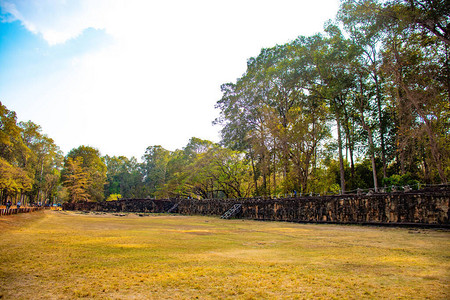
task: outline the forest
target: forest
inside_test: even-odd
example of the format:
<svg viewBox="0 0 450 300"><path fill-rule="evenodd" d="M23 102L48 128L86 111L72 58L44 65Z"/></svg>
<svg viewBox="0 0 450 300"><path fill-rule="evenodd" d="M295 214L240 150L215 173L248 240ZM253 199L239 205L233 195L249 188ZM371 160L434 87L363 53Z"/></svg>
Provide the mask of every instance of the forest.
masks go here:
<svg viewBox="0 0 450 300"><path fill-rule="evenodd" d="M248 59L246 72L234 82L221 85L222 97L215 103L219 114L213 123L221 128L222 139L219 144L193 137L182 150L169 151L159 145L149 146L140 160L134 157L100 155L100 150L82 145L64 155L52 139L42 132L42 128L31 121L18 123L16 113L0 103L0 197L3 204L7 199L28 203L51 203L114 200L120 198L239 198L265 196L356 193L357 189L384 192L407 186L418 188L422 185L447 183L450 172L450 8L445 0L342 0L336 19L325 23L323 32L310 36L301 36L285 44L261 50L258 56Z"/></svg>

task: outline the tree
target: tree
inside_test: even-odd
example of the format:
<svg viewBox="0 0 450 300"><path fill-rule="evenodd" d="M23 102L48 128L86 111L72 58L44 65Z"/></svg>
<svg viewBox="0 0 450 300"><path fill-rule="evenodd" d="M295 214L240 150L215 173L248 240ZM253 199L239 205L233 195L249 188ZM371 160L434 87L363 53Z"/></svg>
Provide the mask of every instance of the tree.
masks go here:
<svg viewBox="0 0 450 300"><path fill-rule="evenodd" d="M20 195L22 198L23 193L31 190L33 181L33 175L31 171L26 170L26 162L31 155L31 151L23 142L21 135L21 129L17 124L16 112L8 110L0 101L0 153L1 167L0 185L2 202L5 202L8 196L13 196Z"/></svg>
<svg viewBox="0 0 450 300"><path fill-rule="evenodd" d="M104 186L106 182L106 173L107 169L105 164L101 158L100 153L97 149L87 146L78 146L80 147L71 150L67 155L66 161L70 158L76 162L78 156L82 158L81 162L83 171L87 173L88 177L88 184L86 190L89 195L89 199L92 201L102 201L104 198ZM64 176L67 171L67 162L65 168L66 172L62 171Z"/></svg>
<svg viewBox="0 0 450 300"><path fill-rule="evenodd" d="M170 152L159 145L147 147L146 151L143 157L143 165L142 165L144 177L144 182L148 192L148 196L155 197L156 192L163 187L166 182L166 174L168 161Z"/></svg>
<svg viewBox="0 0 450 300"><path fill-rule="evenodd" d="M384 177L386 177L387 164L385 160L388 146L384 146L384 133L388 133L386 115L392 116L391 140L399 170L403 174L410 172L418 174L418 161L423 160L424 178L428 181L432 180L430 164L436 169L441 182L445 182L448 178L443 166L448 156L447 152L448 136L442 129L448 121L444 113L448 102L450 86L448 57L450 9L447 1L410 0L406 1L396 0L382 2L371 0L355 1L349 0L342 3L339 18L357 41L362 44L367 58L365 65L371 66L367 71L372 75L377 90ZM380 101L382 97L391 101L383 104L387 113L382 117ZM382 87L378 83L377 78L381 78L386 89L385 94L381 96ZM430 141L423 141L424 131ZM375 56L376 51L382 55Z"/></svg>
<svg viewBox="0 0 450 300"><path fill-rule="evenodd" d="M63 185L68 189L69 193L69 202L75 203L73 202L87 201L91 200L91 196L88 191L90 184L91 184L88 172L83 169L83 159L81 156L77 156L75 159L68 157L66 161L65 167L65 171Z"/></svg>
<svg viewBox="0 0 450 300"><path fill-rule="evenodd" d="M390 0L386 1L368 0L343 0L341 6L339 18L355 18L358 24L363 25L368 21L381 27L382 30L392 27L399 27L403 30L408 31L415 30L419 27L426 34L430 33L445 44L450 45L450 22L450 7L447 0Z"/></svg>
<svg viewBox="0 0 450 300"><path fill-rule="evenodd" d="M215 124L223 124L222 132L222 143L233 150L246 151L251 162L253 174L253 178L256 194L266 193L267 189L267 181L269 166L268 160L270 155L268 147L270 142L268 136L268 129L265 125L265 115L262 105L268 101L264 101L266 93L262 92L263 86L252 79L251 74L238 79L236 84L232 83L224 84L221 87L223 95L216 105L221 111L221 116L215 122ZM247 64L249 69L258 68L259 59L250 59ZM262 184L257 183L262 176ZM253 63L257 66L252 67ZM257 75L259 72L253 72Z"/></svg>
<svg viewBox="0 0 450 300"><path fill-rule="evenodd" d="M405 29L413 29L418 26L428 33L432 34L437 38L448 45L450 45L450 6L447 0L392 0L385 3L379 13L390 21L389 23L398 25Z"/></svg>
<svg viewBox="0 0 450 300"><path fill-rule="evenodd" d="M228 198L241 198L250 196L254 189L251 179L251 169L248 160L244 157L243 153L220 147L219 145L210 149L206 155L210 161L211 167L215 170L211 174L218 186L218 189Z"/></svg>
<svg viewBox="0 0 450 300"><path fill-rule="evenodd" d="M450 136L448 130L450 122L449 109L450 89L448 83L450 79L450 73L448 67L448 47L437 44L434 37L425 37L414 32L402 32L394 31L390 37L384 56L384 62L383 66L386 77L390 79L389 85L394 109L399 123L396 143L397 141L401 175L405 174L409 171L415 172L416 160L423 160L426 178L432 180L431 169L435 169L441 182L447 182L449 174L446 168L450 161L449 147L450 143ZM425 153L420 153L422 148Z"/></svg>
<svg viewBox="0 0 450 300"><path fill-rule="evenodd" d="M177 150L173 152L168 152L165 176L165 184L159 187L156 196L161 197L196 197L209 198L213 190L211 187L210 182L203 182L203 175L206 174L207 176L211 175L207 166L202 163L199 163L199 158L209 151L214 145L211 141L199 139L200 138L192 137L187 144L182 150Z"/></svg>
<svg viewBox="0 0 450 300"><path fill-rule="evenodd" d="M350 33L351 38L354 44L359 48L360 55L356 58L354 66L358 69L360 74L364 73L365 80L370 82L376 91L376 98L381 154L383 169L383 178L387 177L387 150L386 143L387 121L387 115L384 111L386 106L383 94L383 78L380 71L382 60L380 47L384 34L383 28L384 24L379 21L374 13L379 5L374 1L365 1L365 5L359 5L353 0L348 1L343 1L337 16L338 20L342 22L346 31Z"/></svg>
<svg viewBox="0 0 450 300"><path fill-rule="evenodd" d="M105 201L116 201L121 199L123 197L119 194L110 194Z"/></svg>
<svg viewBox="0 0 450 300"><path fill-rule="evenodd" d="M143 181L144 177L141 166L137 161L135 157L129 159L123 156L116 157L116 156L111 157L107 155L102 158L107 167L107 183L105 187L105 197L108 198L112 194L119 194L124 198L143 198L147 196L146 189Z"/></svg>
<svg viewBox="0 0 450 300"><path fill-rule="evenodd" d="M368 123L367 117L365 116L365 112L369 111L370 101L370 97L366 95L362 76L360 73L359 84L359 92L356 93L355 98L355 103L359 111L358 119L362 126L362 127L367 134L368 140L368 154L369 154L372 166L373 181L374 191L378 193L378 186L377 171L375 157L375 145L373 136L373 132L371 127Z"/></svg>
<svg viewBox="0 0 450 300"><path fill-rule="evenodd" d="M0 101L0 156L10 163L18 166L22 168L26 166L27 161L31 155L30 149L25 145L21 136L21 129L17 123L17 117L15 112L8 110Z"/></svg>
<svg viewBox="0 0 450 300"><path fill-rule="evenodd" d="M178 149L170 153L166 171L166 183L163 188L158 191L157 194L158 197L175 197L175 198L192 196L191 187L187 183L189 175L189 165L195 160L196 156L192 155L191 151L180 150Z"/></svg>
<svg viewBox="0 0 450 300"><path fill-rule="evenodd" d="M24 168L28 170L33 176L35 181L32 189L29 194L33 202L45 202L48 198L50 201L56 192L60 177L60 172L63 160L63 156L58 146L54 143L53 139L42 133L42 128L38 125L30 121L27 122L20 122L19 125L21 129L21 136L24 143L31 151L31 154L26 162L24 160Z"/></svg>
<svg viewBox="0 0 450 300"><path fill-rule="evenodd" d="M0 158L0 190L1 200L4 204L9 196L15 196L31 190L32 186L32 180L25 171L18 167L13 166L6 161L2 158Z"/></svg>
<svg viewBox="0 0 450 300"><path fill-rule="evenodd" d="M217 121L225 125L222 132L225 145L230 145L233 149L246 150L251 162L256 193L269 194L280 191L286 193L294 190L300 190L305 192L309 189L308 182L317 160L317 149L327 134L326 114L323 98L318 96L314 88L317 78L317 72L313 65L311 46L319 37L308 38L300 37L291 43L267 49L262 49L258 57L248 60L246 73L234 84L223 85L221 90L225 93L216 106L221 110L221 116Z"/></svg>
<svg viewBox="0 0 450 300"><path fill-rule="evenodd" d="M351 105L349 101L349 94L355 86L355 75L350 65L358 53L352 42L344 38L340 30L336 25L328 24L326 30L328 37L316 36L309 47L312 65L317 71L317 78L311 87L313 91L319 98L327 101L329 110L329 117L336 122L337 146L340 171L340 182L341 192L345 194L346 188L346 179L344 165L343 149L344 145L344 133L350 134L348 115L347 113ZM352 137L348 136L346 140L350 141Z"/></svg>

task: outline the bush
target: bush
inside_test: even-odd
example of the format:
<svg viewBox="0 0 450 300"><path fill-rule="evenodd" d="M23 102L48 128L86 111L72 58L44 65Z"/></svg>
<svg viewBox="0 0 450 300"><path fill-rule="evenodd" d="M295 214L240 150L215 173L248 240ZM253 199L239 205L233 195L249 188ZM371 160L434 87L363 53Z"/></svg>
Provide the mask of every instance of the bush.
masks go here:
<svg viewBox="0 0 450 300"><path fill-rule="evenodd" d="M405 173L407 174L401 175L395 174L389 177L383 179L383 185L387 187L389 189L392 187L400 187L402 188L407 185L411 187L412 188L417 187L419 183L420 182L414 179L413 179L410 173Z"/></svg>
<svg viewBox="0 0 450 300"><path fill-rule="evenodd" d="M110 194L106 200L107 201L114 201L118 200L122 198L121 194Z"/></svg>

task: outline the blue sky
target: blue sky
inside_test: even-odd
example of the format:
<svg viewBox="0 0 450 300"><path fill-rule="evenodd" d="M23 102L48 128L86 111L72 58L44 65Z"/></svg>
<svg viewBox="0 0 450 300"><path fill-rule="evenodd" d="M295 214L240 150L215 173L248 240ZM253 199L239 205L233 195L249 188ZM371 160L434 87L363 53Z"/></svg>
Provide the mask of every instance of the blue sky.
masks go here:
<svg viewBox="0 0 450 300"><path fill-rule="evenodd" d="M34 34L25 28L18 20L11 22L4 22L0 23L0 64L5 71L0 72L0 90L6 91L10 85L19 88L24 83L29 82L36 78L44 77L48 74L54 73L70 64L72 59L100 48L108 46L111 42L111 37L106 34L104 30L99 30L91 28L85 29L81 35L62 44L50 45L39 35Z"/></svg>
<svg viewBox="0 0 450 300"><path fill-rule="evenodd" d="M261 48L285 43L301 35L309 35L322 31L324 22L335 17L340 0L320 0L310 1L288 0L269 1L259 0L231 0L223 2L202 0L182 1L96 0L16 0L0 0L0 102L16 112L20 121L30 120L42 126L43 132L50 136L65 153L80 145L89 145L99 149L102 154L140 157L149 145L160 145L170 150L182 148L192 136L219 142L219 127L210 124L219 114L213 106L221 98L220 85L235 80L245 72L247 59L259 54Z"/></svg>

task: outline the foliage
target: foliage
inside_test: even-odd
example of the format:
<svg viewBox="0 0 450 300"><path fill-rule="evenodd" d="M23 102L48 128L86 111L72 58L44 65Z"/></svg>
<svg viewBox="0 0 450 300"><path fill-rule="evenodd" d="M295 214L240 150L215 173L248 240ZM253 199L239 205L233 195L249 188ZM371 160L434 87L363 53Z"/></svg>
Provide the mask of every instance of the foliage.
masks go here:
<svg viewBox="0 0 450 300"><path fill-rule="evenodd" d="M242 153L224 148L209 141L199 139L194 137L189 142L187 146L182 150L175 151L169 155L167 165L167 183L163 185L159 186L157 196L206 198L217 197L245 197L250 196L252 191L250 166Z"/></svg>
<svg viewBox="0 0 450 300"><path fill-rule="evenodd" d="M107 168L105 164L101 159L100 152L96 149L92 147L86 146L80 146L77 148L73 149L67 154L65 167L63 171L63 176L68 172L73 172L68 164L70 158L74 162L79 162L82 170L86 175L85 191L88 193L88 198L92 201L102 201L104 198L104 186L106 182L106 176Z"/></svg>
<svg viewBox="0 0 450 300"><path fill-rule="evenodd" d="M89 201L91 196L88 191L90 183L90 178L89 173L84 170L83 165L83 159L80 155L74 159L72 157L68 157L65 164L64 181L63 180L64 186L68 189L69 195L69 202Z"/></svg>
<svg viewBox="0 0 450 300"><path fill-rule="evenodd" d="M32 180L24 170L18 167L13 166L4 159L0 157L0 190L2 190L5 195L17 194L15 193L30 191L32 188Z"/></svg>
<svg viewBox="0 0 450 300"><path fill-rule="evenodd" d="M52 168L45 168L34 163L39 155L37 149L33 148L26 138L26 132L21 123L17 124L17 118L15 112L8 110L0 101L0 184L0 197L2 203L6 202L7 198L14 198L19 195L33 195L33 193L38 187L38 182L42 184L41 190L44 186L49 195L55 190L53 188L58 178L50 176L55 172ZM45 156L49 155L49 149L42 149L41 154ZM54 167L53 161L49 163ZM48 142L53 146L53 141ZM47 160L55 159L55 156ZM35 178L40 174L41 178ZM44 180L38 181L44 178Z"/></svg>
<svg viewBox="0 0 450 300"><path fill-rule="evenodd" d="M30 150L31 153L26 162L24 162L24 168L30 172L34 178L34 182L33 189L28 193L33 202L39 202L44 203L47 199L53 202L54 198L56 197L57 189L60 179L60 171L63 160L63 156L58 146L54 143L53 139L42 133L42 128L38 125L30 121L26 122L20 122L19 126L21 130L21 136L24 143Z"/></svg>
<svg viewBox="0 0 450 300"><path fill-rule="evenodd" d="M159 145L148 147L143 157L142 169L144 177L143 179L149 196L154 197L159 188L163 186L166 182L167 166L170 152Z"/></svg>
<svg viewBox="0 0 450 300"><path fill-rule="evenodd" d="M116 157L116 156L111 157L107 155L102 158L107 167L107 181L105 187L105 196L107 197L111 194L119 194L126 198L142 198L146 197L146 189L143 180L143 175L141 171L141 166L133 156L130 160L123 156Z"/></svg>
<svg viewBox="0 0 450 300"><path fill-rule="evenodd" d="M16 165L23 164L30 155L30 151L23 142L21 135L21 130L17 123L16 113L7 109L0 101L0 157L11 163Z"/></svg>
<svg viewBox="0 0 450 300"><path fill-rule="evenodd" d="M106 200L104 201L114 201L119 200L123 197L119 194L110 194Z"/></svg>
<svg viewBox="0 0 450 300"><path fill-rule="evenodd" d="M391 176L383 179L383 185L389 188L390 186L399 187L410 186L412 189L413 187L417 188L419 183L417 180L413 179L411 173L407 173L402 175L398 175L396 174Z"/></svg>
<svg viewBox="0 0 450 300"><path fill-rule="evenodd" d="M16 114L0 104L0 154L5 182L14 181L16 188L3 182L2 198L27 195L32 201L52 200L65 193L59 185L61 176L72 201L83 199L99 201L117 193L126 198L183 197L199 198L265 196L298 193L318 193L354 191L358 188L372 188L376 191L386 184L402 183L414 180L423 183L446 183L450 177L450 66L449 32L450 7L445 0L342 0L336 20L327 22L323 32L310 36L301 36L287 43L263 49L257 56L248 59L246 72L235 81L221 84L222 98L215 104L220 113L213 123L221 126L222 139L219 144L193 137L184 148L170 151L160 145L148 146L140 162L135 158L101 156L97 149L85 146L72 149L66 156L62 170L62 155L52 139L43 134L40 127L30 121L17 123Z"/></svg>

